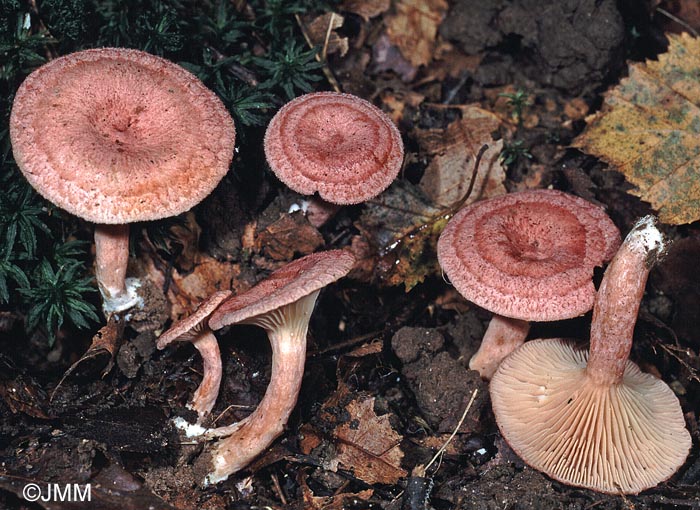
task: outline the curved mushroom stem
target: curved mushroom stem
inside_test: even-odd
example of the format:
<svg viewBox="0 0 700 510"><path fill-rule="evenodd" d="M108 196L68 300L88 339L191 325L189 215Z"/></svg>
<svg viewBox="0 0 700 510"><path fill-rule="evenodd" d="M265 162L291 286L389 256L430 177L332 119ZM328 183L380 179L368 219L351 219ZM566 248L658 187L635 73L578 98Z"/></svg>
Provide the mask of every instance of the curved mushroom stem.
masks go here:
<svg viewBox="0 0 700 510"><path fill-rule="evenodd" d="M95 224L96 278L103 300L103 311L107 316L144 303L135 290L141 285L134 279L126 280L126 276L129 254L129 224L115 225Z"/></svg>
<svg viewBox="0 0 700 510"><path fill-rule="evenodd" d="M208 430L205 437L229 436L215 444L210 454L203 455L198 462L205 462L208 473L204 481L204 486L227 479L229 475L241 470L263 451L282 433L290 415L296 404L303 377L308 326L309 320L319 291L315 291L296 302L264 315L243 322L258 325L266 330L272 347L272 357L271 378L265 394L255 411L243 420L231 426Z"/></svg>
<svg viewBox="0 0 700 510"><path fill-rule="evenodd" d="M469 361L469 369L478 370L483 380L490 380L503 359L518 347L524 343L530 328L530 323L519 319L510 318L495 314L488 326L478 350Z"/></svg>
<svg viewBox="0 0 700 510"><path fill-rule="evenodd" d="M192 402L187 406L191 409L195 410L198 414L200 422L214 407L219 391L222 375L222 365L220 351L217 339L209 327L205 327L196 337L191 340L194 346L199 352L203 361L203 376L200 384L194 394Z"/></svg>
<svg viewBox="0 0 700 510"><path fill-rule="evenodd" d="M597 384L609 386L620 382L631 350L634 328L650 269L666 249L666 243L661 233L656 226L656 217L646 216L638 221L626 238L604 274L594 305L591 332L590 354L586 371Z"/></svg>

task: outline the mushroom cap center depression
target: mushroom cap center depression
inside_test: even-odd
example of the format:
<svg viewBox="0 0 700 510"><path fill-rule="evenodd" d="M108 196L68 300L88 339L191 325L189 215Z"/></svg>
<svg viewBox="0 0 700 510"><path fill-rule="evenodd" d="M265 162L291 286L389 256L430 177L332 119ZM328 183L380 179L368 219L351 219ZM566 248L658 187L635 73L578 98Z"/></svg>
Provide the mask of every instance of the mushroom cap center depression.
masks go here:
<svg viewBox="0 0 700 510"><path fill-rule="evenodd" d="M103 48L83 51L57 58L33 72L19 88L13 104L10 129L15 159L27 179L43 196L69 212L94 222L107 224L152 220L174 215L189 209L207 196L229 169L236 135L233 122L221 101L192 74L171 62L137 50Z"/></svg>
<svg viewBox="0 0 700 510"><path fill-rule="evenodd" d="M50 102L48 113L42 120L47 127L37 133L37 140L57 169L64 167L60 162L79 156L91 168L100 173L107 183L112 179L130 179L134 187L147 182L142 174L145 168L163 165L189 144L195 134L196 120L200 115L180 99L170 83L166 84L163 77L146 69L128 64L109 62L95 63L88 69L78 66L65 70L61 80L39 103ZM57 132L61 132L62 143L51 142ZM110 80L99 79L102 73L109 73ZM75 84L77 79L83 84Z"/></svg>
<svg viewBox="0 0 700 510"><path fill-rule="evenodd" d="M482 219L482 225L474 234L474 240L482 257L505 274L540 278L557 273L561 273L581 265L586 253L585 229L573 214L564 208L560 208L553 214L552 205L529 202L497 210ZM470 256L465 253L463 257Z"/></svg>
<svg viewBox="0 0 700 510"><path fill-rule="evenodd" d="M339 102L333 105L321 104L312 106L305 111L303 117L298 118L293 129L285 130L284 121L281 129L290 143L287 156L293 161L299 161L298 171L313 180L323 180L330 183L337 182L350 183L354 178L359 184L365 177L362 172L351 173L353 168L362 168L370 160L378 167L382 167L390 155L388 144L380 141L382 136L389 137L388 133L382 134L384 130L388 131L388 127L380 123L365 112Z"/></svg>

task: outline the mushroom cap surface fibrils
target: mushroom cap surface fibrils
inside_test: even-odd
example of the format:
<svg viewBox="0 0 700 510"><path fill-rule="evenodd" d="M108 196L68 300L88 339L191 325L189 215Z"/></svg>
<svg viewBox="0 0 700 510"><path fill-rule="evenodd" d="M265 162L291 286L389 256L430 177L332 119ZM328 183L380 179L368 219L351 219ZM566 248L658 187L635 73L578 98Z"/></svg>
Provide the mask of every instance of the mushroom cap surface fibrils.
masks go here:
<svg viewBox="0 0 700 510"><path fill-rule="evenodd" d="M353 266L355 259L351 253L343 250L330 250L311 254L296 260L271 273L270 276L242 294L230 297L218 307L209 320L209 326L214 330L267 313L292 303L320 289L346 275Z"/></svg>
<svg viewBox="0 0 700 510"><path fill-rule="evenodd" d="M318 92L301 96L289 102L278 111L267 128L264 145L266 157L271 168L282 182L298 193L309 195L318 192L322 199L337 204L356 204L378 195L395 179L402 165L403 157L403 145L400 134L388 116L369 102L353 95L333 92Z"/></svg>
<svg viewBox="0 0 700 510"><path fill-rule="evenodd" d="M212 191L227 172L233 155L235 132L233 121L221 101L192 74L174 63L138 50L115 48L103 48L76 52L53 60L30 74L17 91L11 112L10 129L14 157L28 181L44 197L71 213L96 223L113 224L152 220L179 214L193 207Z"/></svg>
<svg viewBox="0 0 700 510"><path fill-rule="evenodd" d="M527 464L561 482L608 493L637 493L669 478L684 462L691 446L691 440L678 399L664 382L649 374L644 373L633 363L628 361L621 383L609 386L597 385L586 373L588 351L575 348L572 342L559 339L543 339L527 342L502 361L489 386L496 420L505 440Z"/></svg>
<svg viewBox="0 0 700 510"><path fill-rule="evenodd" d="M553 321L579 316L592 308L595 294L592 278L594 268L611 258L620 243L620 232L601 208L581 198L554 190L536 190L508 194L472 204L463 208L449 222L438 240L438 257L441 266L458 292L477 305L503 316L529 321Z"/></svg>

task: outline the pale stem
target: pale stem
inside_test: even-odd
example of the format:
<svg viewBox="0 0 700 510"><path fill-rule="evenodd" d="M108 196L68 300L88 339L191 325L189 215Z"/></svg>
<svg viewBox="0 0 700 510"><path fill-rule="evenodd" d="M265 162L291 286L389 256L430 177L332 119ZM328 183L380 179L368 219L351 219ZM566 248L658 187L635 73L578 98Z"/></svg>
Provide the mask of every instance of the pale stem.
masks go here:
<svg viewBox="0 0 700 510"><path fill-rule="evenodd" d="M530 322L502 316L495 314L489 324L478 350L469 361L469 368L478 371L484 380L490 380L503 359L518 347L524 343L530 328Z"/></svg>
<svg viewBox="0 0 700 510"><path fill-rule="evenodd" d="M594 305L591 332L590 354L587 366L587 373L596 383L608 386L619 383L622 379L632 345L633 335L639 309L650 270L665 247L665 242L661 233L656 227L655 217L647 216L638 221L626 238L605 272Z"/></svg>
<svg viewBox="0 0 700 510"><path fill-rule="evenodd" d="M204 328L192 341L193 345L199 352L203 361L203 377L201 382L194 394L190 408L194 410L198 413L200 422L213 409L218 395L222 376L222 364L218 342L212 331L208 328Z"/></svg>
<svg viewBox="0 0 700 510"><path fill-rule="evenodd" d="M105 300L117 299L126 292L125 281L129 255L129 224L117 225L96 224L94 232L96 253L96 278L101 294Z"/></svg>
<svg viewBox="0 0 700 510"><path fill-rule="evenodd" d="M231 474L242 469L261 453L281 434L296 404L303 377L308 326L309 319L318 295L318 290L294 303L267 314L244 322L262 327L267 330L272 349L271 379L265 394L255 411L243 420L231 426L207 431L206 436L210 437L231 434L215 444L212 452L213 470L207 476L205 484L214 483L224 480Z"/></svg>
<svg viewBox="0 0 700 510"><path fill-rule="evenodd" d="M126 275L129 256L129 224L117 225L95 224L96 271L96 278L103 300L103 311L107 317L115 313L124 311L136 306L143 307L143 301L136 292L141 283L135 278L126 279Z"/></svg>

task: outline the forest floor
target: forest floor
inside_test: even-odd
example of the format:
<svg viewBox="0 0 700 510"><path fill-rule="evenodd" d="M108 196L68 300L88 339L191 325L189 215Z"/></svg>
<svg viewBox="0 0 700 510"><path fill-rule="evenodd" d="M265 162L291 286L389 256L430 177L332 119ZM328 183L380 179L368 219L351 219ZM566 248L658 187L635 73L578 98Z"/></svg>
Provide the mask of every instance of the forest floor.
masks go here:
<svg viewBox="0 0 700 510"><path fill-rule="evenodd" d="M454 0L346 0L334 6L334 14L301 11L295 29L326 48L327 57L312 86L319 90L335 88L370 100L387 112L403 133L407 159L398 182L372 203L341 208L329 221L316 229L301 212L288 212L302 197L284 188L261 163L246 166L246 161L261 161L263 127L248 129L238 143L247 147L214 193L170 228L164 242L145 228L136 230L130 272L146 281L147 307L121 331L112 323L100 332L63 327L51 347L41 327L28 335L23 326L23 312L6 305L0 315L0 509L31 509L365 509L635 509L700 508L700 427L700 313L700 222L662 228L674 242L668 256L652 271L637 323L632 360L669 384L680 400L694 444L687 462L669 481L635 496L607 495L561 484L525 465L504 442L492 415L487 384L466 367L492 314L465 301L442 276L434 256L436 233L417 237L463 191L474 170L474 156L484 142L500 149L490 156L478 195L552 187L602 205L624 235L641 215L653 212L650 205L637 198L622 174L571 146L591 115L602 108L605 92L628 74L627 62L643 62L667 50L667 33L700 30L700 15L694 1L576 0ZM299 401L284 434L248 468L215 487L199 488L190 468L203 446L179 436L172 423L173 417L197 418L186 406L201 377L201 359L189 343L156 350L156 336L215 289L225 286L242 291L291 259L322 249L349 247L361 261L349 276L322 291L311 321L306 368ZM270 371L270 349L265 333L252 326L226 328L218 334L225 374L214 414L219 424L243 419L264 395ZM91 484L92 503L28 502L21 495L27 483ZM591 313L573 320L535 324L529 336L587 339ZM230 3L247 19L256 12L242 0ZM90 226L76 221L76 238L89 239ZM442 445L447 445L439 460L422 471ZM460 422L475 389L475 401ZM227 63L241 76L243 66Z"/></svg>

